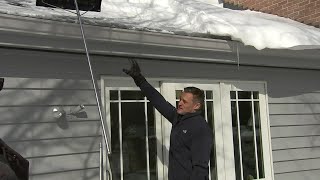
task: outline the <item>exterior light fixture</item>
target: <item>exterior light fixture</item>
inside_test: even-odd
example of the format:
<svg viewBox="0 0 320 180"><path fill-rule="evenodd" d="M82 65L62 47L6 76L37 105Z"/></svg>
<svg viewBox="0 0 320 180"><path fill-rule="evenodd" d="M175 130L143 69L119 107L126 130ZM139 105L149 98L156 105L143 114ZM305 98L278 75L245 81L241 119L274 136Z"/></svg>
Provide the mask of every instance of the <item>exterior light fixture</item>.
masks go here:
<svg viewBox="0 0 320 180"><path fill-rule="evenodd" d="M70 112L66 112L62 107L54 107L52 110L53 116L55 119L59 119L69 117L71 116L69 115L73 116L71 115L75 116L79 113L81 113L84 108L85 108L83 104L81 104L77 106L70 110Z"/></svg>
<svg viewBox="0 0 320 180"><path fill-rule="evenodd" d="M53 111L53 116L55 119L59 119L66 116L66 112L60 107L54 107L52 111Z"/></svg>
<svg viewBox="0 0 320 180"><path fill-rule="evenodd" d="M76 114L82 111L85 107L83 104L81 104L77 106L70 110L70 114Z"/></svg>

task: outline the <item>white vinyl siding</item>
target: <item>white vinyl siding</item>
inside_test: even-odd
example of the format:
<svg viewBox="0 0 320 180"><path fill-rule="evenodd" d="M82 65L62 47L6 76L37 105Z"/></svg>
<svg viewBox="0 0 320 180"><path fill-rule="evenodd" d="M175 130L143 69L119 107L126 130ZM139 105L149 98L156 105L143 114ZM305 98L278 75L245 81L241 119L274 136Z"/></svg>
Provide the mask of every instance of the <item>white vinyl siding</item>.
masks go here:
<svg viewBox="0 0 320 180"><path fill-rule="evenodd" d="M320 94L318 90L314 92L304 92L294 93L297 95L286 97L274 97L269 99L272 141L275 175L276 180L280 180L284 178L293 180L304 179L316 180L320 169L320 116Z"/></svg>
<svg viewBox="0 0 320 180"><path fill-rule="evenodd" d="M0 137L11 147L18 152L30 162L30 180L51 179L95 179L99 178L99 143L101 142L100 127L100 123L94 98L94 94L90 81L84 80L60 79L22 78L5 78L5 86L0 95ZM81 117L71 116L64 120L58 121L52 117L52 109L57 106L62 107L66 112L80 104L86 105L84 111L86 115Z"/></svg>

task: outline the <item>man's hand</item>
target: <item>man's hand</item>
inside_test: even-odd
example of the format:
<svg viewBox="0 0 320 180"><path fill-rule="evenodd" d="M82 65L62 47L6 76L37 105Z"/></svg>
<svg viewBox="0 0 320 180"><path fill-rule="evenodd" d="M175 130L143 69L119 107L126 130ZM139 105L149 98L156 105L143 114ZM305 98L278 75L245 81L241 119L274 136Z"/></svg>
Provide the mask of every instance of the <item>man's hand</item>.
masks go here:
<svg viewBox="0 0 320 180"><path fill-rule="evenodd" d="M141 73L140 67L139 66L135 59L130 58L129 60L131 63L131 67L128 71L128 69L123 69L123 73L124 71L125 73L133 78L137 86L140 86L143 81L145 81L145 79Z"/></svg>
<svg viewBox="0 0 320 180"><path fill-rule="evenodd" d="M123 73L124 72L133 78L137 77L137 76L141 75L141 71L139 66L137 62L135 61L137 60L131 59L128 60L131 62L131 66L130 70L126 69L123 69Z"/></svg>

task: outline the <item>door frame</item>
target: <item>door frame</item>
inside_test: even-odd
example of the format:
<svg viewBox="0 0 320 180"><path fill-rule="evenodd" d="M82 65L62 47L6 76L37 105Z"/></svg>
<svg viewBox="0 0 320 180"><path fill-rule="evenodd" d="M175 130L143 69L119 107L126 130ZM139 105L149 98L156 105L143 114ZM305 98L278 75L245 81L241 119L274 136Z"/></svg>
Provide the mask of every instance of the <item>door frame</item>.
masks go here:
<svg viewBox="0 0 320 180"><path fill-rule="evenodd" d="M232 131L230 131L230 127L232 127L231 118L230 101L230 90L233 89L254 90L264 94L262 97L264 103L260 103L265 115L265 131L266 135L265 140L268 147L268 154L264 155L264 161L267 161L268 166L266 169L266 180L273 180L274 176L272 154L271 143L270 126L268 104L267 83L264 81L244 81L222 80L196 79L174 78L175 77L169 78L165 77L163 78L147 78L148 82L154 86L165 98L167 100L171 103L174 98L164 94L163 84L193 84L196 86L199 84L216 84L219 88L218 93L220 97L215 97L220 100L220 106L214 106L214 108L221 113L214 113L215 118L215 131L218 125L222 125L221 133L215 133L215 143L218 142L222 144L222 147L216 145L216 154L221 153L222 155L219 159L217 155L216 157L217 172L218 180L226 180L235 179L235 167L233 153L233 144L227 142L233 142L233 138ZM109 76L101 76L101 86L103 89L101 92L102 103L105 115L108 110L106 107L106 89L107 81L125 81L127 86L139 88L135 85L133 80L129 77ZM171 133L166 133L171 124L157 111L155 112L156 117L160 115L160 123L156 129L157 139L164 145L169 137L165 137ZM168 155L164 154L161 147L157 146L157 152L158 156L157 160L158 178L161 179L167 179L167 168L165 165L167 157L168 160ZM108 123L108 128L111 126ZM109 130L109 134L111 132L110 128ZM116 85L111 83L110 85ZM229 118L229 121L225 120ZM171 99L171 102L168 100ZM175 105L174 101L173 105Z"/></svg>

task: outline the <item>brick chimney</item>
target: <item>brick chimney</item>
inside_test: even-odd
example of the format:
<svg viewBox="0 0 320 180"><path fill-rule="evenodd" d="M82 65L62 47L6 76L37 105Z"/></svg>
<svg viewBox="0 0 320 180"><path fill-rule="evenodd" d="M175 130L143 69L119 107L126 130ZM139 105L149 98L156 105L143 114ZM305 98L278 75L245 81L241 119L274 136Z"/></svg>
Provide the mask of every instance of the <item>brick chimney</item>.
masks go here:
<svg viewBox="0 0 320 180"><path fill-rule="evenodd" d="M262 12L276 15L288 18L305 24L314 26L320 28L320 0L224 0L224 6L228 7L229 5L238 9L248 9Z"/></svg>

